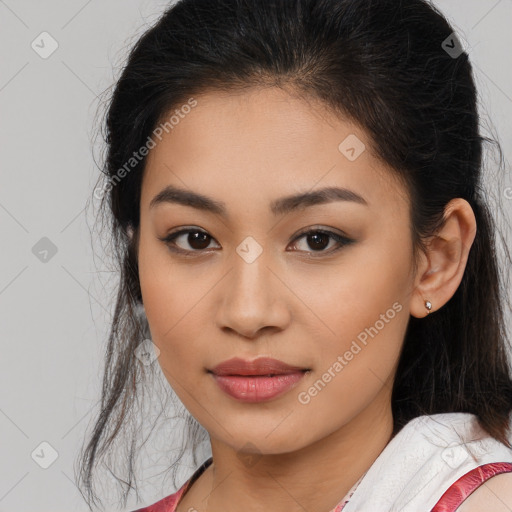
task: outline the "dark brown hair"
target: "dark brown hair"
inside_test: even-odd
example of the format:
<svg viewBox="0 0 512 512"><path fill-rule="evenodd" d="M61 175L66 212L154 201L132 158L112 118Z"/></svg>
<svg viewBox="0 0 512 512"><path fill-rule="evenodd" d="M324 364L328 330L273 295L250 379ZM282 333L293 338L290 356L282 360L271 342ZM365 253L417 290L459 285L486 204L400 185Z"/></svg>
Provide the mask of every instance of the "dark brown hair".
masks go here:
<svg viewBox="0 0 512 512"><path fill-rule="evenodd" d="M136 348L149 334L146 318L137 311L141 301L136 252L141 187L145 157L119 179L119 171L145 143L164 116L203 91L236 91L250 87L281 87L321 101L334 112L359 124L370 136L373 151L404 181L411 198L411 235L417 252L425 248L425 242L442 224L445 205L453 198L465 198L474 210L478 229L460 286L449 302L423 319L410 317L391 396L395 433L418 415L451 412L472 412L490 435L508 445L507 428L512 407L512 383L508 361L504 309L508 304L504 274L500 273L495 236L497 228L483 182L483 143L493 144L493 140L480 134L477 94L468 53L461 50L458 55L446 50L446 40L456 49L452 26L427 0L182 0L167 9L160 18L134 45L110 99L104 127L106 154L101 181L101 211L109 226L110 240L120 279L106 355L100 413L80 460L80 483L90 507L96 499L90 482L98 458L111 452L114 440L135 416L138 394L148 375L147 368L133 355ZM132 465L138 433L131 430L132 439L127 445L128 475L124 482L128 494L135 474ZM188 439L194 449L205 433L193 417L187 415ZM505 243L503 271L512 265ZM183 452L168 461L174 470ZM499 165L504 165L498 143Z"/></svg>

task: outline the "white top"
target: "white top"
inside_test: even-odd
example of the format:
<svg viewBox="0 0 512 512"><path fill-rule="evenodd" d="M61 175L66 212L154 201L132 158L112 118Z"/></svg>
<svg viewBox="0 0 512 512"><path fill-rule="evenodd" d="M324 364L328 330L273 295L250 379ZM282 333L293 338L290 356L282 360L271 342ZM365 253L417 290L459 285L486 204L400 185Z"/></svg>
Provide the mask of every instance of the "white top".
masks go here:
<svg viewBox="0 0 512 512"><path fill-rule="evenodd" d="M482 464L500 462L512 462L512 450L488 435L478 424L476 416L468 413L444 413L427 416L420 416L407 423L387 445L363 477L342 512L428 512L436 504L447 489L463 475Z"/></svg>

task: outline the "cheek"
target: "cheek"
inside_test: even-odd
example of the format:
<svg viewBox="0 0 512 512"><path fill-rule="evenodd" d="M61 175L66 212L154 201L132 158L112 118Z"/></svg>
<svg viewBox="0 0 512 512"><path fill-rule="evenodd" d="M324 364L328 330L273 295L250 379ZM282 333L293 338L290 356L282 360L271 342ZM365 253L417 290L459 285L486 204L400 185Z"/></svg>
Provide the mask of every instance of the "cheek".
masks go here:
<svg viewBox="0 0 512 512"><path fill-rule="evenodd" d="M186 286L182 287L178 281L170 279L154 279L146 282L142 293L153 342L160 349L162 358L172 363L178 360L183 362L187 360L193 361L197 356L199 348L194 345L194 340L200 339L199 333L204 329L204 316L199 306L201 295L188 290Z"/></svg>

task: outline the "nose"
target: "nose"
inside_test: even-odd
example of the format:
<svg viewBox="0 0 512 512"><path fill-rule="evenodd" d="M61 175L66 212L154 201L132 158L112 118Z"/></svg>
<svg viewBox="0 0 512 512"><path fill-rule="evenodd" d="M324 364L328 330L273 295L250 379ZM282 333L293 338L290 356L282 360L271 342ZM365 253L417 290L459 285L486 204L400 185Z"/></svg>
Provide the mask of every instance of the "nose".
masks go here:
<svg viewBox="0 0 512 512"><path fill-rule="evenodd" d="M268 262L262 255L250 264L242 258L236 256L231 260L234 266L222 282L222 286L216 288L220 305L216 311L216 322L218 327L225 331L234 332L243 337L253 340L262 335L267 335L273 331L278 332L286 329L290 321L290 311L288 302L291 293L283 282L283 276L279 276L279 272L271 269Z"/></svg>

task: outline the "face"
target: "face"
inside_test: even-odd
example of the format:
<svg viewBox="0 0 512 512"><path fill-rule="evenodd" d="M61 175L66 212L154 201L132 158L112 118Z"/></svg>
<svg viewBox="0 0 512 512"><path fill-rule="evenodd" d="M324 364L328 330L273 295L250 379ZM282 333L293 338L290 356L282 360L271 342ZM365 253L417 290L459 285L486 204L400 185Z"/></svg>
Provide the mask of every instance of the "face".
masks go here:
<svg viewBox="0 0 512 512"><path fill-rule="evenodd" d="M238 450L250 441L262 453L276 454L301 449L351 424L365 411L375 411L375 416L390 408L391 383L407 326L413 281L409 205L406 192L389 169L372 154L369 137L357 126L332 114L320 103L293 96L279 89L269 88L229 95L213 92L195 97L197 104L164 134L148 154L140 203L139 273L143 300L153 341L160 351L159 361L162 371L185 406L214 438ZM309 371L278 395L258 401L244 401L224 391L210 370L223 361L236 357L249 361L265 356ZM169 186L184 192L208 197L208 201L183 200L178 193L159 194ZM283 200L301 194L315 194L307 200ZM318 194L325 187L346 191ZM248 379L239 378L239 386L251 386Z"/></svg>

